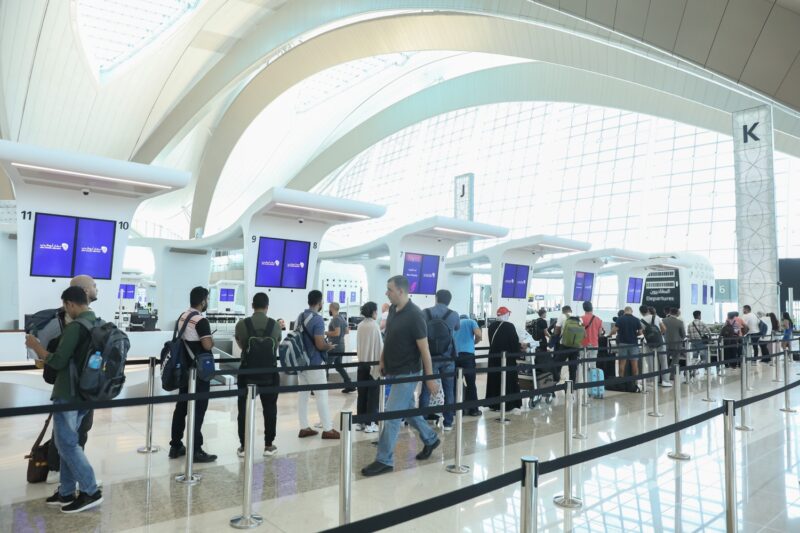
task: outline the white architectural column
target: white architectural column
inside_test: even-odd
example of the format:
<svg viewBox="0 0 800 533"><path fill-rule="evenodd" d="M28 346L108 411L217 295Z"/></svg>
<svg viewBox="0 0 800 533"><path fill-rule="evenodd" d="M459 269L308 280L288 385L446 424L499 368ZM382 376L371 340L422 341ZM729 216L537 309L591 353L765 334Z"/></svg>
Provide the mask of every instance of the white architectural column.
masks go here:
<svg viewBox="0 0 800 533"><path fill-rule="evenodd" d="M765 105L733 113L733 130L736 194L736 228L739 298L739 305L751 305L754 311L778 311L778 263L773 152L772 107Z"/></svg>

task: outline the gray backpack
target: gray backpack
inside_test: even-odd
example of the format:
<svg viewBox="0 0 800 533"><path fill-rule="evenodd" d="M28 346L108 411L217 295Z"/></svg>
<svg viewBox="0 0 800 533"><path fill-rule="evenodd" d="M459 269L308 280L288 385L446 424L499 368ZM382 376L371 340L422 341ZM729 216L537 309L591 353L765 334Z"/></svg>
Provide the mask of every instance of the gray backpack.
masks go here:
<svg viewBox="0 0 800 533"><path fill-rule="evenodd" d="M105 322L101 319L96 319L93 323L85 319L79 318L75 321L88 331L90 338L88 353L82 368L78 369L73 360L71 364L72 384L77 388L76 395L85 400L92 401L102 401L112 399L119 395L125 382L125 366L130 344L127 335L111 323Z"/></svg>

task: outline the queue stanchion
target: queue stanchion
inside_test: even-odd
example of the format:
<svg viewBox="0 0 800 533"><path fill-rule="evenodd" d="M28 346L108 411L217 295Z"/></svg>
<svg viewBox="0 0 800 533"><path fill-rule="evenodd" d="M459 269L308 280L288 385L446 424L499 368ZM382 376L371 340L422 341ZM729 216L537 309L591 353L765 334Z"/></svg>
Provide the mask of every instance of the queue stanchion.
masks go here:
<svg viewBox="0 0 800 533"><path fill-rule="evenodd" d="M735 464L734 450L735 452L735 433L734 429L735 413L735 400L723 399L724 411L724 447L725 479L726 526L727 533L736 533L738 525L737 519L736 481Z"/></svg>
<svg viewBox="0 0 800 533"><path fill-rule="evenodd" d="M506 396L506 353L504 350L501 355L501 364L502 370L500 374L501 378L500 389L500 397L503 398ZM506 418L506 405L505 401L501 401L500 406L500 417L496 419L499 423L504 424L508 424L510 420Z"/></svg>
<svg viewBox="0 0 800 533"><path fill-rule="evenodd" d="M155 453L159 451L161 447L152 445L152 435L154 412L154 404L150 402L147 406L146 444L142 447L138 448L136 452L144 454ZM155 370L158 360L156 357L149 357L148 374L148 396L152 399L155 395Z"/></svg>
<svg viewBox="0 0 800 533"><path fill-rule="evenodd" d="M648 415L652 417L664 417L663 413L660 412L659 399L659 392L658 381L659 375L655 375L652 379L653 379L653 406L652 410ZM659 365L656 363L658 356L655 348L652 353L653 353L653 365L655 369Z"/></svg>
<svg viewBox="0 0 800 533"><path fill-rule="evenodd" d="M564 455L569 456L572 452L572 440L571 436L573 424L573 418L572 414L573 408L573 400L572 396L573 388L573 384L570 379L565 382L566 387L565 394L565 419L564 442ZM572 466L564 468L564 494L560 496L556 496L553 500L554 504L562 508L572 510L581 508L583 503L580 499L572 496Z"/></svg>
<svg viewBox="0 0 800 533"><path fill-rule="evenodd" d="M194 438L195 418L195 400L191 399L187 401L186 430L186 454L184 474L176 476L175 481L181 484L193 485L199 482L202 477L200 474L193 473ZM197 367L191 366L189 373L188 393L192 395L196 393Z"/></svg>
<svg viewBox="0 0 800 533"><path fill-rule="evenodd" d="M340 415L340 450L339 497L339 525L345 525L350 523L351 505L352 465L352 412L342 412Z"/></svg>
<svg viewBox="0 0 800 533"><path fill-rule="evenodd" d="M790 370L790 356L789 349L785 347L783 356L784 376L788 386L788 378ZM784 392L784 407L780 410L787 413L793 413L797 411L791 408L790 399L790 390L786 389Z"/></svg>
<svg viewBox="0 0 800 533"><path fill-rule="evenodd" d="M756 363L750 361L746 354L748 347L754 346L752 342L748 342L745 339L743 349L742 347L743 359L746 364L744 372L745 372L746 380L745 382L747 391L750 392L754 390L752 385L751 374L751 366ZM757 351L755 355L757 358Z"/></svg>
<svg viewBox="0 0 800 533"><path fill-rule="evenodd" d="M577 415L576 426L572 432L572 438L580 440L584 440L587 438L583 431L583 425L584 423L582 398L586 391L582 386L576 389L576 400L575 404Z"/></svg>
<svg viewBox="0 0 800 533"><path fill-rule="evenodd" d="M454 464L446 466L446 470L451 473L463 474L469 472L470 468L462 464L463 450L463 408L459 408L455 414L455 457ZM461 404L463 401L463 368L457 368L455 399L456 404Z"/></svg>
<svg viewBox="0 0 800 533"><path fill-rule="evenodd" d="M711 374L710 376L711 367L706 365L705 372L705 379L706 397L702 399L702 401L709 402L716 402L716 400L711 397ZM711 346L706 344L706 364L709 365L711 364Z"/></svg>
<svg viewBox="0 0 800 533"><path fill-rule="evenodd" d="M740 400L744 400L747 396L746 375L746 371L744 366L746 363L746 356L743 350L741 360L741 367L742 373L740 383ZM740 424L734 428L740 431L751 431L754 429L748 425L748 409L745 405L740 408Z"/></svg>
<svg viewBox="0 0 800 533"><path fill-rule="evenodd" d="M668 457L675 460L682 461L689 460L690 456L682 452L682 443L680 430L674 432L675 438L675 450L669 453ZM681 397L680 390L680 386L677 384L673 387L674 409L674 421L676 425L680 422ZM674 368L677 377L679 369L679 365L675 363Z"/></svg>
<svg viewBox="0 0 800 533"><path fill-rule="evenodd" d="M256 385L251 384L247 385L247 397L246 404L244 446L244 462L242 514L231 519L230 526L237 529L251 529L263 524L263 516L253 513L252 506L253 472L255 447L254 443L255 437L255 422L256 400L258 394Z"/></svg>
<svg viewBox="0 0 800 533"><path fill-rule="evenodd" d="M521 533L536 533L538 528L537 519L537 510L536 505L538 486L538 478L539 462L537 457L533 456L523 456L521 459L523 471L521 498Z"/></svg>
<svg viewBox="0 0 800 533"><path fill-rule="evenodd" d="M378 409L379 413L383 413L385 411L386 391L386 386L383 382L383 379L381 379L381 384L379 387L379 402ZM378 424L379 426L379 436L382 431L384 426L384 421L380 420Z"/></svg>

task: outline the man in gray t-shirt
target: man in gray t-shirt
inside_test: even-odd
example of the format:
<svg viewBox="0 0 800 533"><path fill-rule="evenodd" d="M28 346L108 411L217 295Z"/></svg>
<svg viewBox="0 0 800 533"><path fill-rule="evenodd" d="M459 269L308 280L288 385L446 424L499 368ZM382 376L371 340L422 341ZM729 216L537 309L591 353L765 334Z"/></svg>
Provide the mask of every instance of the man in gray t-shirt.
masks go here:
<svg viewBox="0 0 800 533"><path fill-rule="evenodd" d="M327 331L327 336L329 343L336 345L329 353L329 358L334 364L338 373L342 378L345 387L341 392L346 393L356 392L356 388L351 386L351 379L342 365L343 354L345 351L345 338L350 331L346 320L340 316L339 311L340 307L338 303L332 302L329 307L330 320Z"/></svg>

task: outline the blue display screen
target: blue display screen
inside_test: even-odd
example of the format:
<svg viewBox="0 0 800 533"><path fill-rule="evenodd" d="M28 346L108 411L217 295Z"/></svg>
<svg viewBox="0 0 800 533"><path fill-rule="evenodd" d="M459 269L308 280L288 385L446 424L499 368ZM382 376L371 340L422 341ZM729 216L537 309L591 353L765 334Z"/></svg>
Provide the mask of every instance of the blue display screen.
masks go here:
<svg viewBox="0 0 800 533"><path fill-rule="evenodd" d="M307 284L308 265L310 246L310 242L287 240L285 247L284 260L281 286L285 288L300 289L305 289Z"/></svg>
<svg viewBox="0 0 800 533"><path fill-rule="evenodd" d="M630 277L628 281L627 296L626 303L632 303L637 304L641 303L643 284L644 281L643 278Z"/></svg>
<svg viewBox="0 0 800 533"><path fill-rule="evenodd" d="M501 297L506 298L527 299L527 288L529 277L530 267L525 265L519 265L507 263L504 266L504 270L501 294Z"/></svg>
<svg viewBox="0 0 800 533"><path fill-rule="evenodd" d="M419 291L421 264L422 265L422 254L406 253L404 261L403 274L409 281L409 294L417 294Z"/></svg>
<svg viewBox="0 0 800 533"><path fill-rule="evenodd" d="M436 293L439 262L439 256L413 253L406 253L404 261L403 274L409 281L409 294L417 294L432 295Z"/></svg>
<svg viewBox="0 0 800 533"><path fill-rule="evenodd" d="M702 302L704 305L708 303L708 290L709 286L704 284L702 287Z"/></svg>
<svg viewBox="0 0 800 533"><path fill-rule="evenodd" d="M357 301L357 293L354 291L353 290L350 294L350 302L353 303Z"/></svg>
<svg viewBox="0 0 800 533"><path fill-rule="evenodd" d="M57 277L71 277L84 274L97 279L111 279L116 222L111 221L41 213L37 213L35 219L30 276Z"/></svg>
<svg viewBox="0 0 800 533"><path fill-rule="evenodd" d="M530 267L526 265L517 265L516 272L514 297L518 299L527 299L527 287L529 279L529 275Z"/></svg>
<svg viewBox="0 0 800 533"><path fill-rule="evenodd" d="M575 282L573 294L573 301L590 301L592 296L594 274L585 272L576 272L575 277Z"/></svg>
<svg viewBox="0 0 800 533"><path fill-rule="evenodd" d="M119 299L135 299L135 288L136 288L134 284L120 284L119 293Z"/></svg>
<svg viewBox="0 0 800 533"><path fill-rule="evenodd" d="M275 238L261 237L259 241L258 259L255 285L261 287L270 287L300 289L306 289L310 246L310 242L289 240Z"/></svg>
<svg viewBox="0 0 800 533"><path fill-rule="evenodd" d="M256 272L256 276L255 285L259 287L281 287L281 278L285 244L285 240L263 237L261 237L259 241L258 260Z"/></svg>
<svg viewBox="0 0 800 533"><path fill-rule="evenodd" d="M334 291L330 290L326 292L326 302L330 303L334 302Z"/></svg>
<svg viewBox="0 0 800 533"><path fill-rule="evenodd" d="M234 302L235 298L235 289L231 288L221 288L219 295L219 302Z"/></svg>
<svg viewBox="0 0 800 533"><path fill-rule="evenodd" d="M698 302L698 285L693 283L692 285L691 283L691 304L695 306Z"/></svg>
<svg viewBox="0 0 800 533"><path fill-rule="evenodd" d="M341 304L345 304L346 302L346 291L339 291L339 303Z"/></svg>

